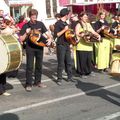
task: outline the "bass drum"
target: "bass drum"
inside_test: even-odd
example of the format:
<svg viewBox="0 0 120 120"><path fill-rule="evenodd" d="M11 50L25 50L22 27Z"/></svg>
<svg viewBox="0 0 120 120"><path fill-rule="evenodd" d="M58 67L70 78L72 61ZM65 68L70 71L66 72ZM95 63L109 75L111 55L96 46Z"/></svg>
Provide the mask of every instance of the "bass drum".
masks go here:
<svg viewBox="0 0 120 120"><path fill-rule="evenodd" d="M16 70L20 67L22 59L22 49L21 45L17 39L12 35L0 35L0 74L3 73L11 71Z"/></svg>
<svg viewBox="0 0 120 120"><path fill-rule="evenodd" d="M112 60L111 64L110 75L115 76L120 76L120 53L114 53L112 56Z"/></svg>

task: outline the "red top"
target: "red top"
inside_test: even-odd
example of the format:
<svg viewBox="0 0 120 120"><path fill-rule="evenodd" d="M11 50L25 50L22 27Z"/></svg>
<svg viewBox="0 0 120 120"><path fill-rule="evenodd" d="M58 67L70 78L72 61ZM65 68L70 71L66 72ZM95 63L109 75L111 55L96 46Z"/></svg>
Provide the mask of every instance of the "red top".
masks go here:
<svg viewBox="0 0 120 120"><path fill-rule="evenodd" d="M20 28L18 29L22 29L23 25L28 22L25 20L15 25L18 27Z"/></svg>

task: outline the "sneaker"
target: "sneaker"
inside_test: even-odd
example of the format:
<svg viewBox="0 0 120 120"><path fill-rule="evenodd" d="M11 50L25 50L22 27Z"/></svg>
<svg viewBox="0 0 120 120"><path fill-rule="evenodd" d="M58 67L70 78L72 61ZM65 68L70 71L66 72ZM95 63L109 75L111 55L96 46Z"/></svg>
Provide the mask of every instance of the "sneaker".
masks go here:
<svg viewBox="0 0 120 120"><path fill-rule="evenodd" d="M31 92L32 91L32 87L30 86L26 86L25 89L27 92Z"/></svg>
<svg viewBox="0 0 120 120"><path fill-rule="evenodd" d="M36 83L38 84L34 83L33 86L36 87L46 88L48 86L42 83Z"/></svg>
<svg viewBox="0 0 120 120"><path fill-rule="evenodd" d="M46 88L48 86L42 83L38 83L38 85L37 86L42 88Z"/></svg>
<svg viewBox="0 0 120 120"><path fill-rule="evenodd" d="M62 85L62 82L60 81L55 82L60 86Z"/></svg>
<svg viewBox="0 0 120 120"><path fill-rule="evenodd" d="M4 92L0 92L0 95L4 94L2 93Z"/></svg>
<svg viewBox="0 0 120 120"><path fill-rule="evenodd" d="M72 78L68 78L67 81L68 82L75 82L77 81Z"/></svg>
<svg viewBox="0 0 120 120"><path fill-rule="evenodd" d="M89 76L94 77L96 76L94 72L91 72L89 75Z"/></svg>
<svg viewBox="0 0 120 120"><path fill-rule="evenodd" d="M59 79L55 82L60 86L62 85L62 79Z"/></svg>
<svg viewBox="0 0 120 120"><path fill-rule="evenodd" d="M11 94L7 92L5 92L1 95L8 96L12 95Z"/></svg>
<svg viewBox="0 0 120 120"><path fill-rule="evenodd" d="M86 79L89 77L86 75L82 75L81 78Z"/></svg>

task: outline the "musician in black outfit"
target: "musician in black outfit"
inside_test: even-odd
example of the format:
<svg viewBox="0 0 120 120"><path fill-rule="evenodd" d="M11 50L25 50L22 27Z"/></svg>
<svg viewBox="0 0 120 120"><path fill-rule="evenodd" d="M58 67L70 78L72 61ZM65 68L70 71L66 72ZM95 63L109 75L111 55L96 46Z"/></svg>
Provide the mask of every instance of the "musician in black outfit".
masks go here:
<svg viewBox="0 0 120 120"><path fill-rule="evenodd" d="M23 43L24 40L26 40L26 65L27 63L26 70L26 87L25 85L26 91L31 91L32 89L32 83L33 79L32 76L34 65L34 59L35 61L35 78L33 86L34 85L35 86L42 87L42 88L47 86L43 84L41 82L42 69L43 59L43 52L44 48L40 46L35 45L35 44L30 41L29 34L32 29L37 29L41 31L42 35L45 35L47 38L47 43L48 47L50 45L52 40L51 37L51 36L43 23L44 22L38 21L37 22L38 11L35 9L31 9L29 13L30 21L24 25L20 32L20 39Z"/></svg>
<svg viewBox="0 0 120 120"><path fill-rule="evenodd" d="M6 78L6 74L0 74L0 95L2 95L5 91ZM2 15L1 14L1 9L0 11L0 30L2 30L2 26L4 19Z"/></svg>
<svg viewBox="0 0 120 120"><path fill-rule="evenodd" d="M117 20L114 20L116 21L112 23L112 28L116 28L119 24L120 26L120 13L117 17Z"/></svg>
<svg viewBox="0 0 120 120"><path fill-rule="evenodd" d="M78 14L71 14L70 19L71 25L70 23L70 28L74 30L75 32L75 28L76 26L79 22Z"/></svg>
<svg viewBox="0 0 120 120"><path fill-rule="evenodd" d="M120 52L116 49L116 44L118 46L119 45L120 47L120 33L117 31L120 31L119 28L120 30L119 25L120 27L120 13L117 17L117 19L113 22L111 28L112 26L112 33L119 38L114 38L113 41L113 49L112 53Z"/></svg>
<svg viewBox="0 0 120 120"><path fill-rule="evenodd" d="M55 25L55 34L57 37L57 41L56 45L57 49L57 58L58 62L57 73L57 84L60 85L61 85L62 81L63 77L62 79L62 74L64 67L64 63L67 64L65 65L68 78L67 81L71 81L74 82L74 81L72 77L72 65L71 56L70 45L67 41L65 37L65 32L69 29L68 26L67 22L66 22L68 18L69 12L70 12L67 8L63 8L60 12L61 17L60 20L57 21Z"/></svg>
<svg viewBox="0 0 120 120"><path fill-rule="evenodd" d="M120 13L117 17L117 21L116 19L115 22L112 23L112 29L115 31L112 31L114 35L118 36L119 38L120 36L120 34L118 34L118 30L119 32L120 30L117 29L120 29L116 27L120 26Z"/></svg>
<svg viewBox="0 0 120 120"><path fill-rule="evenodd" d="M4 73L2 74L0 74L0 95L2 95L5 91L6 79L6 74Z"/></svg>

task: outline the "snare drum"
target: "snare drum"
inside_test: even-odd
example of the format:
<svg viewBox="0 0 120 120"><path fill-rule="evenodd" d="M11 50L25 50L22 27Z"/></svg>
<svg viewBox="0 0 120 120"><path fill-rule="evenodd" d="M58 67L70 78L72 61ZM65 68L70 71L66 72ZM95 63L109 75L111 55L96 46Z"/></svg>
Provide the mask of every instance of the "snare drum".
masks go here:
<svg viewBox="0 0 120 120"><path fill-rule="evenodd" d="M111 66L110 75L115 76L120 76L120 53L115 53L112 55L112 59Z"/></svg>
<svg viewBox="0 0 120 120"><path fill-rule="evenodd" d="M0 35L0 74L3 73L15 70L17 70L21 64L22 58L22 50L21 45L17 39L12 35Z"/></svg>

